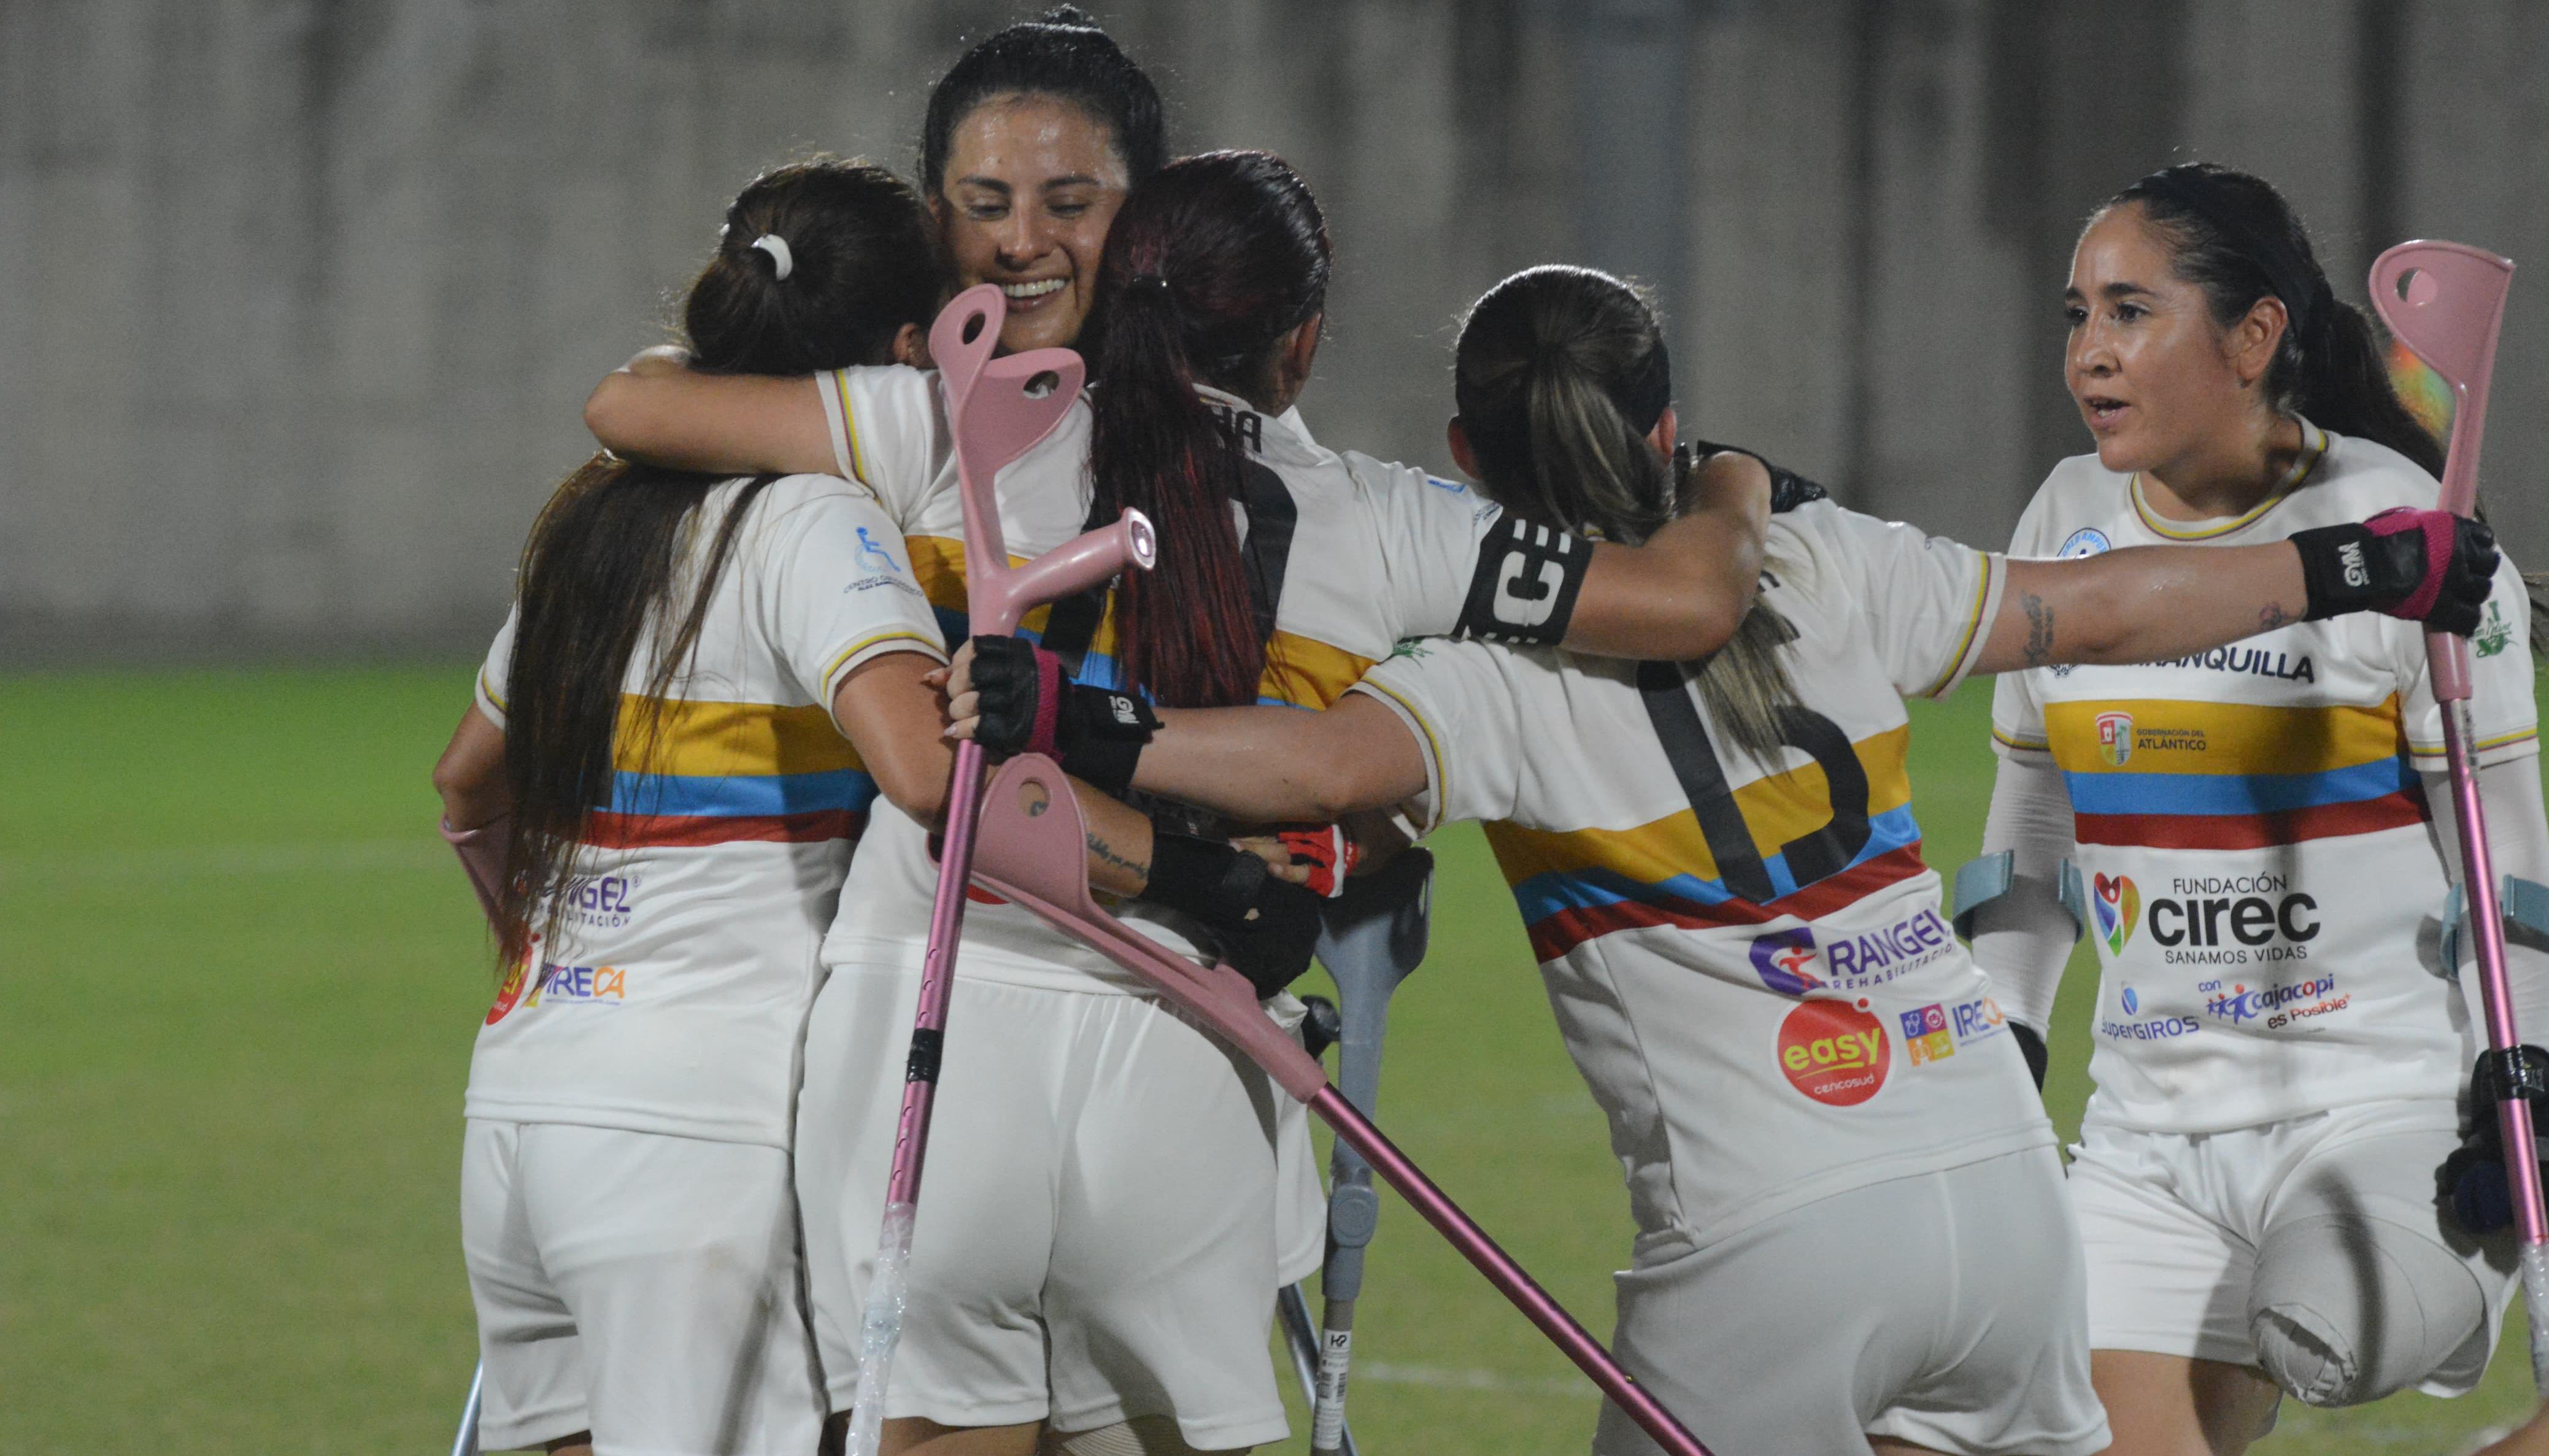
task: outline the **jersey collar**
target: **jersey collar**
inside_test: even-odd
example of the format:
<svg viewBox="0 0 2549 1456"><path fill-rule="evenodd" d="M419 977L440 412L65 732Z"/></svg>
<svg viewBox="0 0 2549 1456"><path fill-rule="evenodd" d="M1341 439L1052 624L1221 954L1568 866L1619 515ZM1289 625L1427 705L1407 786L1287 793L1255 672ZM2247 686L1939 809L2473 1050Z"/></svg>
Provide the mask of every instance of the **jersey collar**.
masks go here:
<svg viewBox="0 0 2549 1456"><path fill-rule="evenodd" d="M2236 517L2199 522L2172 521L2151 510L2143 495L2141 472L2134 472L2127 482L2128 498L2143 527L2164 540L2183 542L2206 540L2227 535L2259 520L2304 483L2324 457L2329 442L2325 432L2305 417L2299 419L2303 436L2301 449L2292 465L2263 501Z"/></svg>

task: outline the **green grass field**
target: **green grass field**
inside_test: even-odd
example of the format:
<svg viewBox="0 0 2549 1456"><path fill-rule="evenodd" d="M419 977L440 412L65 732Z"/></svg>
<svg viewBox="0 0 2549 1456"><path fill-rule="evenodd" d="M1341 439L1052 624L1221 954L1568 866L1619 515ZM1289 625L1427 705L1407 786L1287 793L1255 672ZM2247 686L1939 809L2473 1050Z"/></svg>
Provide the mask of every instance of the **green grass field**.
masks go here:
<svg viewBox="0 0 2549 1456"><path fill-rule="evenodd" d="M47 674L0 678L0 1454L441 1452L475 1354L456 1232L455 1174L465 1061L490 986L475 904L434 834L427 768L465 701L469 669ZM1609 1324L1609 1271L1624 1262L1631 1229L1600 1119L1559 1048L1515 914L1473 830L1444 835L1432 957L1397 1003L1381 1123L1597 1332ZM1596 1405L1582 1381L1403 1207L1388 1200L1357 1340L1355 1425L1375 1454L1582 1451ZM2409 1395L2351 1412L2287 1410L2264 1453L2455 1453L2530 1409L2519 1322L2482 1390L2457 1403ZM1989 783L1984 692L1969 688L1943 708L1915 708L1915 780L1933 864L1959 864L1976 846ZM2083 1100L2089 974L2066 983L2049 1097L2067 1133Z"/></svg>

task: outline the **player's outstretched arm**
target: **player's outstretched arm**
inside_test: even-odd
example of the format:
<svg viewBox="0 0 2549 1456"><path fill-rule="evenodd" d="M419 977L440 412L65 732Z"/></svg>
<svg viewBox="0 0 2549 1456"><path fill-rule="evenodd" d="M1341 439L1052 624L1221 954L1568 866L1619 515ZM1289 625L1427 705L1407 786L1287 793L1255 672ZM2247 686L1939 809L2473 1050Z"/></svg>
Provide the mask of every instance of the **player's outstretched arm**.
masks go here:
<svg viewBox="0 0 2549 1456"><path fill-rule="evenodd" d="M1561 645L1590 655L1663 661L1688 661L1706 657L1730 641L1756 594L1771 505L1771 477L1760 461L1738 451L1722 451L1702 459L1691 472L1695 498L1692 507L1636 548L1597 542Z"/></svg>
<svg viewBox="0 0 2549 1456"><path fill-rule="evenodd" d="M2077 561L2010 560L2003 598L1975 670L1992 674L2063 663L2116 664L2159 661L2203 651L2289 623L2374 609L2466 635L2476 628L2499 559L2489 528L2439 511L2393 510L2363 523L2306 530L2282 542L2245 548L2131 547Z"/></svg>
<svg viewBox="0 0 2549 1456"><path fill-rule="evenodd" d="M1395 805L1428 786L1422 750L1393 711L1362 694L1352 692L1322 712L1277 706L1155 710L1132 694L1071 684L1051 657L1021 639L976 637L957 653L949 678L948 736L981 740L994 755L1035 751L1057 758L1066 769L1109 793L1136 787L1253 823L1331 823L1354 812Z"/></svg>
<svg viewBox="0 0 2549 1456"><path fill-rule="evenodd" d="M662 466L724 475L775 474L830 474L836 470L819 387L813 378L701 373L687 368L687 356L673 347L647 349L600 383L585 406L585 423L601 444L615 455Z"/></svg>

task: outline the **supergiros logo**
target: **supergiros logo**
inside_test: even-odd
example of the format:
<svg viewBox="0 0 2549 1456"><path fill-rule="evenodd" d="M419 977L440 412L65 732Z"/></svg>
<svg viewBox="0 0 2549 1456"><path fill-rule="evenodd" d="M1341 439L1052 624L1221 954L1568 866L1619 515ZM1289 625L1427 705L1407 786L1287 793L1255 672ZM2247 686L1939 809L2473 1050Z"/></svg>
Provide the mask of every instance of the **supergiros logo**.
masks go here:
<svg viewBox="0 0 2549 1456"><path fill-rule="evenodd" d="M2139 914L2140 900L2132 879L2123 875L2110 876L2100 871L2094 876L2092 905L2099 932L2112 954L2120 955L2132 936Z"/></svg>
<svg viewBox="0 0 2549 1456"><path fill-rule="evenodd" d="M1835 1000L1810 1000L1799 1005L1783 1019L1775 1045L1779 1067L1792 1086L1809 1099L1828 1106L1854 1106L1873 1098L1885 1082L1889 1065L1887 1039L1882 1023L1863 1009Z"/></svg>

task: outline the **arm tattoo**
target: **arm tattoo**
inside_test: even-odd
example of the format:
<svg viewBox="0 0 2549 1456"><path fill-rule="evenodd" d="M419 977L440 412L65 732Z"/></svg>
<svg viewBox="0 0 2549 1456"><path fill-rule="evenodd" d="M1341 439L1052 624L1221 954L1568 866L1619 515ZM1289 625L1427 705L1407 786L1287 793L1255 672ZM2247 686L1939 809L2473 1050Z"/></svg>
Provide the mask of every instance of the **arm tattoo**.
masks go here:
<svg viewBox="0 0 2549 1456"><path fill-rule="evenodd" d="M2260 631L2274 630L2295 620L2284 608L2280 602L2272 602L2263 607L2258 615L2258 626Z"/></svg>
<svg viewBox="0 0 2549 1456"><path fill-rule="evenodd" d="M1086 835L1086 847L1092 857L1102 864L1125 871L1137 878L1147 881L1150 873L1150 865L1124 857L1116 852L1096 833L1088 831Z"/></svg>
<svg viewBox="0 0 2549 1456"><path fill-rule="evenodd" d="M2029 634L2024 647L2024 659L2030 667L2042 667L2050 660L2054 645L2054 611L2033 592L2022 594L2022 606L2030 622Z"/></svg>

